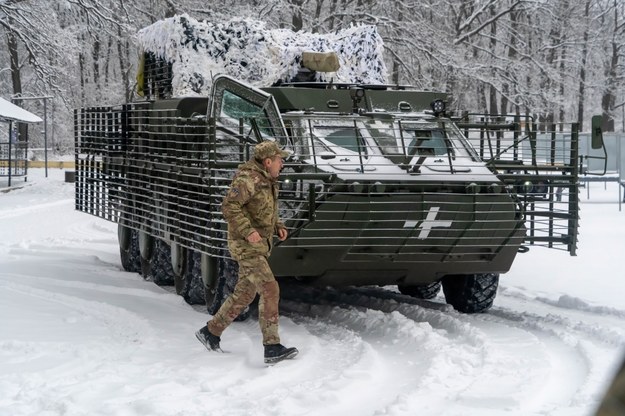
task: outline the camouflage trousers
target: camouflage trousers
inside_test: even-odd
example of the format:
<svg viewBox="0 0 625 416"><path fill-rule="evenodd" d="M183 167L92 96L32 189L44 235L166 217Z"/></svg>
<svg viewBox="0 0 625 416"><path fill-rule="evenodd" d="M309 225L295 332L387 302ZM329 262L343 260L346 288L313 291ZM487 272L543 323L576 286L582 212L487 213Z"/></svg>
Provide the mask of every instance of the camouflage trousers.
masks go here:
<svg viewBox="0 0 625 416"><path fill-rule="evenodd" d="M260 295L259 304L259 322L263 337L263 345L280 343L278 328L279 313L278 309L279 301L279 286L268 264L266 257L260 256L238 260L239 272L238 281L233 292L224 302L216 314L207 324L209 331L215 335L220 336L223 332L233 321L254 299L257 293Z"/></svg>

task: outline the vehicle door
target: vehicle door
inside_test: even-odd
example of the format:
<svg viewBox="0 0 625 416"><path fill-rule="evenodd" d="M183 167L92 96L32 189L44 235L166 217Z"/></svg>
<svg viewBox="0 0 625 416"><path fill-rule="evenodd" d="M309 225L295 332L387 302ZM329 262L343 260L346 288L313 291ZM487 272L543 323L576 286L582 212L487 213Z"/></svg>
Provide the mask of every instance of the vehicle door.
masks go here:
<svg viewBox="0 0 625 416"><path fill-rule="evenodd" d="M225 129L232 133L242 141L251 144L255 144L265 140L275 140L283 147L290 147L283 121L273 96L248 84L236 80L227 76L223 75L216 78L213 85L209 110L209 119L214 122L218 130Z"/></svg>

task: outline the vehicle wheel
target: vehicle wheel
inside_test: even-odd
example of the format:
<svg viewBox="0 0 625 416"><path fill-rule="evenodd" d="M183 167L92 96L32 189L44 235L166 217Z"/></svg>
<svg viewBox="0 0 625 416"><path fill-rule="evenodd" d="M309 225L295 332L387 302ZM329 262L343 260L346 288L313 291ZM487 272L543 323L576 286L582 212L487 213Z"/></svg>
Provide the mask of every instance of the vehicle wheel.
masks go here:
<svg viewBox="0 0 625 416"><path fill-rule="evenodd" d="M184 277L184 286L182 291L182 295L187 303L192 304L205 304L205 291L201 273L201 253L193 250L187 250L187 265Z"/></svg>
<svg viewBox="0 0 625 416"><path fill-rule="evenodd" d="M458 311L464 313L476 313L483 312L491 307L496 296L499 278L499 274L489 273L484 274L464 275L449 275L444 277L442 281L443 290L447 303L452 305Z"/></svg>
<svg viewBox="0 0 625 416"><path fill-rule="evenodd" d="M122 267L126 271L140 273L141 269L141 263L138 238L138 233L134 230L119 223L118 228L118 240L120 248L120 255Z"/></svg>
<svg viewBox="0 0 625 416"><path fill-rule="evenodd" d="M223 291L225 280L221 274L221 259L202 254L200 260L200 272L205 295L204 296L208 313L214 315L219 309L225 298Z"/></svg>
<svg viewBox="0 0 625 416"><path fill-rule="evenodd" d="M150 260L154 251L154 238L150 235L144 231L138 231L138 238L140 257L140 272L145 280L151 280Z"/></svg>
<svg viewBox="0 0 625 416"><path fill-rule="evenodd" d="M223 302L232 292L238 275L237 264L232 260L213 257L194 251L189 251L187 263L187 270L185 274L185 286L183 290L183 295L188 304L200 304L205 303L209 313L214 315L221 306ZM245 320L249 315L249 308L242 312L236 320Z"/></svg>
<svg viewBox="0 0 625 416"><path fill-rule="evenodd" d="M218 258L218 271L220 275L220 282L223 284L221 298L218 303L220 305L215 308L215 313L217 311L225 299L232 294L238 281L238 263L233 260L225 258ZM250 316L250 308L246 307L235 319L235 321L244 321Z"/></svg>
<svg viewBox="0 0 625 416"><path fill-rule="evenodd" d="M441 288L441 283L439 281L424 285L408 286L398 286L400 293L414 297L418 299L432 299L437 296Z"/></svg>
<svg viewBox="0 0 625 416"><path fill-rule="evenodd" d="M172 268L175 289L177 294L182 296L185 282L185 275L187 264L187 249L179 244L177 243L172 243L170 247L171 268Z"/></svg>
<svg viewBox="0 0 625 416"><path fill-rule="evenodd" d="M174 272L172 266L170 246L165 242L159 239L154 239L153 246L151 252L151 256L147 262L148 269L144 275L146 275L150 277L155 284L159 285L174 285Z"/></svg>

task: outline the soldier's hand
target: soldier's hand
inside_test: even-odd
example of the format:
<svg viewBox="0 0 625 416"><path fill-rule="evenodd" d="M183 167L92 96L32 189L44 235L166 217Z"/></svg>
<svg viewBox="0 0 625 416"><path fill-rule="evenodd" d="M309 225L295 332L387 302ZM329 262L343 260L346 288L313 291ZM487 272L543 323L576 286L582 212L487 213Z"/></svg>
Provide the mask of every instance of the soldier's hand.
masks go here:
<svg viewBox="0 0 625 416"><path fill-rule="evenodd" d="M253 232L249 234L246 238L248 242L253 243L257 243L261 241L263 239L257 231L253 231Z"/></svg>
<svg viewBox="0 0 625 416"><path fill-rule="evenodd" d="M285 228L279 228L277 232L279 240L282 241L286 240L286 239L288 235L288 230Z"/></svg>

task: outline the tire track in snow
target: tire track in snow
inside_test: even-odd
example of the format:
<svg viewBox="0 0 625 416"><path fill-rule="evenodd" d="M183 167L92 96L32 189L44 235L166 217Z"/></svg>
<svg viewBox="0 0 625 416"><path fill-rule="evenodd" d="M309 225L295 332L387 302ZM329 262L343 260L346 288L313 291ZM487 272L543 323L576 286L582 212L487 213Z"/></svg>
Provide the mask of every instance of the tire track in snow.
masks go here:
<svg viewBox="0 0 625 416"><path fill-rule="evenodd" d="M110 294L116 296L131 296L144 299L149 299L157 301L163 301L168 298L176 298L175 291L161 291L144 288L139 288L119 287L114 285L112 281L109 285L105 279L104 283L95 283L78 280L60 280L54 277L34 276L31 274L23 274L11 273L10 275L6 274L3 276L10 277L15 277L20 279L20 281L29 281L47 285L46 287L54 287L68 289L74 289L81 292L88 291L94 292L93 296L100 294ZM190 306L181 299L177 299L180 308L187 310ZM102 270L96 265L93 270ZM2 276L0 273L0 284L1 286ZM111 275L107 276L110 282Z"/></svg>
<svg viewBox="0 0 625 416"><path fill-rule="evenodd" d="M447 305L413 299L400 294L377 288L355 288L342 291L330 289L316 290L313 296L304 301L305 296L286 305L295 312L317 317L333 324L338 320L333 314L340 314L339 324L366 337L375 336L384 339L396 331L397 335L390 343L423 346L423 339L402 335L402 324L399 315L420 324L426 323L445 337L437 341L438 351L434 351L427 368L423 368L421 388L430 390L432 385L444 385L448 379L459 385L464 378L465 386L455 386L454 390L470 392L477 390L472 384L479 379L479 373L500 374L503 379L517 380L509 382L511 400L507 403L498 403L500 407L519 408L532 412L542 412L593 401L593 392L584 391L594 376L605 373L596 369L602 365L594 356L603 349L622 345L625 339L621 334L605 328L574 321L552 312L544 316L496 307L485 314L465 315L457 313ZM351 315L353 310L378 311L394 317L390 322L379 322L379 327L388 329L382 335L366 325L358 325L359 318ZM461 372L455 374L444 366L437 366L436 361L455 356ZM399 395L395 406L406 406L405 400L414 400L414 394L409 396L407 392L405 396ZM518 380L537 380L529 385L520 385ZM324 308L335 308L335 312L318 313Z"/></svg>
<svg viewBox="0 0 625 416"><path fill-rule="evenodd" d="M232 392L219 387L215 394L236 394L236 399L219 405L209 406L211 415L223 411L229 414L253 414L258 407L269 410L268 414L284 415L293 414L310 414L310 409L318 408L323 402L323 415L340 415L349 414L349 408L341 408L343 402L341 395L351 389L350 395L366 395L370 385L378 382L370 378L370 370L375 367L379 377L384 377L386 370L380 362L377 353L355 333L334 325L318 322L302 316L297 316L293 323L287 322L283 332L288 335L288 343L301 347L301 352L295 360L281 363L275 366L260 368L260 372L250 379L239 379ZM254 320L241 323L236 327L249 326L246 331L256 346L255 338L258 332L257 322ZM263 359L259 356L248 359L248 365L255 369L259 365L253 363ZM312 400L310 391L319 391L319 395ZM351 408L352 414L365 414ZM280 387L276 388L275 379L280 379ZM335 412L331 410L338 407L342 410Z"/></svg>
<svg viewBox="0 0 625 416"><path fill-rule="evenodd" d="M2 220L24 216L48 210L48 209L66 205L71 206L75 205L74 199L64 199L56 201L48 202L39 202L35 205L24 207L12 207L11 210L4 210L0 211L0 220Z"/></svg>
<svg viewBox="0 0 625 416"><path fill-rule="evenodd" d="M104 324L112 336L106 342L116 342L124 344L133 344L148 339L153 338L155 334L152 326L148 320L122 307L113 306L109 303L93 300L86 300L80 297L67 295L49 290L51 286L46 286L46 289L38 289L28 285L22 285L7 281L0 276L0 287L10 292L40 299L43 301L55 303L67 309L89 317L100 323ZM69 286L85 286L72 281Z"/></svg>
<svg viewBox="0 0 625 416"><path fill-rule="evenodd" d="M343 294L329 288L331 301L320 304L289 300L282 300L281 305L293 320L306 326L313 322L318 326L337 326L343 330L358 335L379 357L375 360L393 363L391 367L384 369L388 377L377 380L361 395L363 402L358 404L361 408L352 409L353 414L394 414L393 411L403 412L412 406L407 400L416 400L421 402L415 409L423 408L423 403L434 405L432 391L444 390L453 384L453 389L463 390L469 387L481 371L487 358L483 352L489 343L483 334L458 320L439 311L414 306L355 293ZM379 399L378 390L395 391L395 396L387 396L384 401ZM442 400L439 405L445 407Z"/></svg>
<svg viewBox="0 0 625 416"><path fill-rule="evenodd" d="M88 222L81 221L81 222L72 223L68 228L70 238L86 238L90 240L94 238L94 232L97 236L96 242L108 242L118 245L117 234L117 224L110 222L106 222L93 216L93 219ZM80 215L85 215L81 213Z"/></svg>
<svg viewBox="0 0 625 416"><path fill-rule="evenodd" d="M314 357L324 357L324 351L329 348L335 348L351 360L340 365L333 363L327 369L325 379L320 386L325 391L323 415L368 414L392 404L395 400L392 396L381 398L378 392L396 389L399 395L403 388L418 389L418 376L429 361L431 354L429 350L440 347L440 336L432 331L428 324L419 324L409 320L403 320L399 314L393 316L379 311L369 310L348 309L327 305L313 305L308 308L299 303L293 304L288 301L282 301L283 309L290 311L285 314L297 324L303 326L322 343L323 351L310 351ZM405 360L415 351L420 351L422 360ZM359 397L358 403L347 403L340 397ZM360 346L361 353L355 355L349 350L352 344ZM316 360L316 366L326 367L326 363ZM383 342L384 337L393 338ZM430 339L424 342L425 337Z"/></svg>
<svg viewBox="0 0 625 416"><path fill-rule="evenodd" d="M55 319L46 322L55 322L52 326L40 328L34 325L31 331L42 334L45 341L23 341L12 338L10 333L4 333L0 345L5 372L1 377L5 397L2 404L16 414L40 414L42 409L51 410L51 404L59 414L71 413L80 414L79 410L70 411L74 404L72 399L66 399L69 391L80 389L95 376L100 384L103 378L113 379L119 376L120 365L127 368L134 350L155 337L150 323L125 309L102 302L56 292L54 286L44 285L38 289L26 284L14 283L16 275L0 275L0 289L5 302L15 301L20 303L37 304L43 314L54 313ZM62 335L72 330L81 332L85 340L77 343L68 342ZM89 358L97 355L95 361ZM55 335L55 330L62 331Z"/></svg>
<svg viewBox="0 0 625 416"><path fill-rule="evenodd" d="M555 328L552 330L557 333L557 328L564 328L579 335L607 345L616 346L625 345L625 331L622 326L622 322L625 317L625 311L603 306L592 306L581 300L564 294L557 300L553 300L542 297L532 297L511 289L501 289L500 294L500 304L503 299L508 302L513 303L518 310L523 310L523 304L534 304L533 310L543 310L545 314L529 313L524 311L518 312L501 308L494 308L491 314L498 314L503 318L521 321L534 325L540 325L548 331L547 327Z"/></svg>

